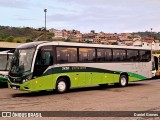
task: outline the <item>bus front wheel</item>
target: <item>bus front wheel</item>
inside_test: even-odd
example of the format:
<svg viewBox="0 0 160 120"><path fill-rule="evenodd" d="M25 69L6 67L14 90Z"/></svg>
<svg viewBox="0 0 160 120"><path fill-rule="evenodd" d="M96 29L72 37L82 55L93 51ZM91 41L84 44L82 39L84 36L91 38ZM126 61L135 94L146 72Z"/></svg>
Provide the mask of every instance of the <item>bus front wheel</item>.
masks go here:
<svg viewBox="0 0 160 120"><path fill-rule="evenodd" d="M124 87L128 85L128 77L125 75L121 75L119 79L119 86Z"/></svg>
<svg viewBox="0 0 160 120"><path fill-rule="evenodd" d="M56 87L56 91L59 93L63 93L67 92L68 88L68 86L66 80L63 78L61 78L57 80Z"/></svg>

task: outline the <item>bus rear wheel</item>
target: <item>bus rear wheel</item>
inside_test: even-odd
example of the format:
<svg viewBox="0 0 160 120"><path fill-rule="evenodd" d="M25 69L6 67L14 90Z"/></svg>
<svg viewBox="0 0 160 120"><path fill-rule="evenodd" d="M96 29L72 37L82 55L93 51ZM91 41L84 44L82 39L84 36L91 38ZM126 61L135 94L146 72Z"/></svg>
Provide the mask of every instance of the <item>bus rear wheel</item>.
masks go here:
<svg viewBox="0 0 160 120"><path fill-rule="evenodd" d="M121 75L119 79L119 85L120 87L124 87L128 85L128 77L125 75Z"/></svg>
<svg viewBox="0 0 160 120"><path fill-rule="evenodd" d="M64 78L60 78L59 80L58 78L56 85L56 90L58 94L59 92L59 94L67 92L68 88L68 86L66 80Z"/></svg>

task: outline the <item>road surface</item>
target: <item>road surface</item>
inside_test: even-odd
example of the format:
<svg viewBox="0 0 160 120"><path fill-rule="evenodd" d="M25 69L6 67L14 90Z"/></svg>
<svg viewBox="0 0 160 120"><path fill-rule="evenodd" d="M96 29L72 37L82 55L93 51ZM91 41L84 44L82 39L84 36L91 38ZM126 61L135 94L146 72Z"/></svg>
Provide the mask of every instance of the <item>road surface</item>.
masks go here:
<svg viewBox="0 0 160 120"><path fill-rule="evenodd" d="M34 93L29 93L29 92L10 89L3 86L1 86L0 91L0 111L160 111L160 79L155 79L157 80L150 80L135 82L130 83L127 87L122 88L118 87L118 88L113 85L109 85L107 88L103 89L98 86L87 87L83 88L79 88L70 90L68 93L62 94L57 94L53 91L46 91ZM81 117L76 118L72 117L73 118L56 118L61 120L65 119L69 120L74 119L84 119L88 120L93 119L112 119L117 120L117 118L116 117L108 118L102 118L104 117L98 118L99 117L89 118L90 117L80 118ZM149 119L158 120L160 117L146 117L142 117L122 118L122 117L118 119L127 119L125 120L132 119L140 120ZM50 118L45 118L48 119L52 119Z"/></svg>

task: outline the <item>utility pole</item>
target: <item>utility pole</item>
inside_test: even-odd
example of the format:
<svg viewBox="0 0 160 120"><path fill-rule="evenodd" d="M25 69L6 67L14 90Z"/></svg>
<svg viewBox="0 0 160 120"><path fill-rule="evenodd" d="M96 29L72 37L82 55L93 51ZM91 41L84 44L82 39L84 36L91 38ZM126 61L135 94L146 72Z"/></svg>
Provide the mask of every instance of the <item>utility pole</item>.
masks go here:
<svg viewBox="0 0 160 120"><path fill-rule="evenodd" d="M152 32L153 28L151 28L151 40L152 38ZM152 42L151 45L151 54L153 52L152 49Z"/></svg>
<svg viewBox="0 0 160 120"><path fill-rule="evenodd" d="M152 32L153 28L149 28L151 29L151 39L152 37Z"/></svg>
<svg viewBox="0 0 160 120"><path fill-rule="evenodd" d="M46 38L46 29L47 31L46 24L46 17L47 9L44 9L45 15L45 40Z"/></svg>

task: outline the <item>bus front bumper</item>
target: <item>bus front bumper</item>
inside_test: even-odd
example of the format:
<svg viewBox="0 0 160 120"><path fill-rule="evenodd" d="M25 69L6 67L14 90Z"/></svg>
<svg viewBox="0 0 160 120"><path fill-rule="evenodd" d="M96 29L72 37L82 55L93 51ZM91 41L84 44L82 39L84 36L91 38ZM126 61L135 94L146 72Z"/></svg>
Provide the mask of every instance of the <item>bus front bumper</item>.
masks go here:
<svg viewBox="0 0 160 120"><path fill-rule="evenodd" d="M30 89L30 84L29 83L19 84L13 83L9 81L8 82L8 87L16 90L28 91L32 91Z"/></svg>

